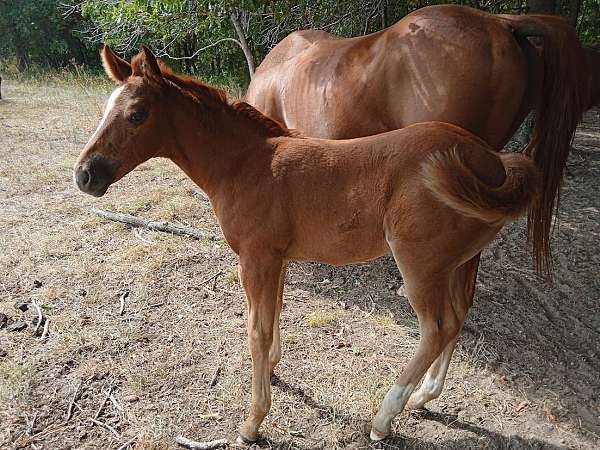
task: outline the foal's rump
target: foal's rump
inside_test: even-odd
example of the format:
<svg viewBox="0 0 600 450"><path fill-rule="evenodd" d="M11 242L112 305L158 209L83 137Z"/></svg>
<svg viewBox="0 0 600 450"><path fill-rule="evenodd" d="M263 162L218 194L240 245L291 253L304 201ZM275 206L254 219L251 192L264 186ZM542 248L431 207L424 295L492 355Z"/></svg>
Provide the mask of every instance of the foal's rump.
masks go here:
<svg viewBox="0 0 600 450"><path fill-rule="evenodd" d="M499 154L476 136L456 126L440 122L425 122L402 129L364 138L338 141L305 138L301 142L287 141L280 149L272 165L278 190L285 198L284 204L290 221L287 227L293 231L287 257L339 264L369 260L387 252L389 239L428 243L441 240L460 242L471 239L477 251L490 240L482 235L493 237L501 225L525 212L537 193L537 172L532 161L525 155Z"/></svg>
<svg viewBox="0 0 600 450"><path fill-rule="evenodd" d="M423 165L424 182L439 201L465 216L473 218L492 225L499 225L525 214L537 195L539 184L539 173L532 160L526 156L514 153L496 154L484 148L479 149L465 148L458 144L453 148L433 154Z"/></svg>

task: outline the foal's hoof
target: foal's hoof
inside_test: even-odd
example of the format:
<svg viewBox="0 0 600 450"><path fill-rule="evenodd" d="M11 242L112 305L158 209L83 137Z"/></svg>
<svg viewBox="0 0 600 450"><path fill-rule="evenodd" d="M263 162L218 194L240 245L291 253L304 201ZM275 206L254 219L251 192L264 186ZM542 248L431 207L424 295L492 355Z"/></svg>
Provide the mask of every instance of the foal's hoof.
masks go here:
<svg viewBox="0 0 600 450"><path fill-rule="evenodd" d="M376 442L380 441L386 438L388 436L386 435L380 435L376 430L372 428L370 432L370 440Z"/></svg>
<svg viewBox="0 0 600 450"><path fill-rule="evenodd" d="M257 438L256 438L252 440L245 437L240 434L237 438L236 441L237 444L243 446L249 446L256 442Z"/></svg>

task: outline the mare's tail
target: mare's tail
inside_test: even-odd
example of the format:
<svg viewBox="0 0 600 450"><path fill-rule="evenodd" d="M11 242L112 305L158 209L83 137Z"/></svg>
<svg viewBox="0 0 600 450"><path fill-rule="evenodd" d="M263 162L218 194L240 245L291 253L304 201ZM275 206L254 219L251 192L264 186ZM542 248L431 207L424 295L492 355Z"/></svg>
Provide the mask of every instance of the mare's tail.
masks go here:
<svg viewBox="0 0 600 450"><path fill-rule="evenodd" d="M541 56L543 63L543 80L541 80L541 95L535 108L537 112L536 123L532 139L527 148L525 153L531 156L540 170L542 179L539 200L530 206L528 221L528 233L533 245L533 251L537 270L546 274L550 280L553 266L550 245L550 238L553 226L553 214L558 212L560 189L570 147L577 125L581 120L583 109L589 95L589 87L582 70L577 70L584 66L585 56L575 31L566 19L555 16L533 15L502 16L513 30L516 37L542 37Z"/></svg>

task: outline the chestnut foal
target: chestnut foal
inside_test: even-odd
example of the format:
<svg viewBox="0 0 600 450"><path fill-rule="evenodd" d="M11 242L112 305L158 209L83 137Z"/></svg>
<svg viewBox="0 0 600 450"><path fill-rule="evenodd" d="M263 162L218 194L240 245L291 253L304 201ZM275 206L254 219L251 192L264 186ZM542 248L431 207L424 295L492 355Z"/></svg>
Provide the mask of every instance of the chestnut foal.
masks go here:
<svg viewBox="0 0 600 450"><path fill-rule="evenodd" d="M253 442L271 405L270 376L281 356L279 325L286 263L291 260L309 260L338 265L370 260L391 251L404 280L409 301L419 318L421 337L416 353L387 394L372 424L371 439L379 440L389 435L392 418L402 411L425 372L436 361L417 396L418 404L442 387L443 375L472 299L468 262L497 235L503 224L526 212L538 193L538 170L528 157L517 154L499 154L470 133L450 124L430 122L370 137L341 141L301 138L245 103L229 104L223 92L191 78L175 74L161 66L145 46L129 65L105 47L101 54L107 74L121 84L110 97L100 124L74 166L74 179L81 191L101 197L111 185L147 159L158 156L171 159L208 195L226 240L240 258L240 276L248 302L248 338L252 361L252 399L249 414L239 433L241 441Z"/></svg>

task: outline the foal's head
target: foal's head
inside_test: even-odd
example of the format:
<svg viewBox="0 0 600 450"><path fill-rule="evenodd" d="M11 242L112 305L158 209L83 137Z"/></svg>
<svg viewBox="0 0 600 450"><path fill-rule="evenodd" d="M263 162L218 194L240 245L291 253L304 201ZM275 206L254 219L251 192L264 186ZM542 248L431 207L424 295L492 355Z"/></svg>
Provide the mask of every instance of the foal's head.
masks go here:
<svg viewBox="0 0 600 450"><path fill-rule="evenodd" d="M169 120L166 83L156 59L148 49L143 47L138 55L134 57L131 64L118 57L108 47L104 47L101 54L104 67L108 76L120 84L109 97L100 123L82 152L74 168L74 179L77 185L82 191L95 196L102 196L111 184L124 176L138 165L154 156L166 156Z"/></svg>

